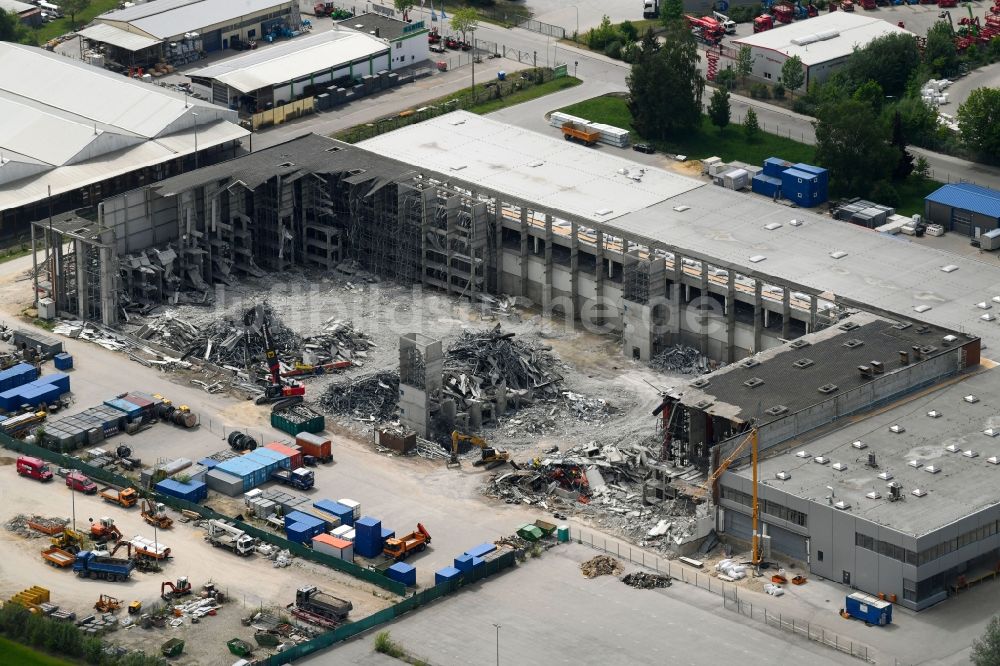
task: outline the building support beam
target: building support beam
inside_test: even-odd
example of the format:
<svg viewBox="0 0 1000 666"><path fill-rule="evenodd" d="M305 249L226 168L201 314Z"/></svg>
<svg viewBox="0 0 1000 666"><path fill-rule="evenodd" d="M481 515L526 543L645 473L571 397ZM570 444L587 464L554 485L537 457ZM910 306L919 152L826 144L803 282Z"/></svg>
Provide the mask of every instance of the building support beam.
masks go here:
<svg viewBox="0 0 1000 666"><path fill-rule="evenodd" d="M673 286L671 296L671 315L672 321L670 322L671 338L671 344L680 344L681 338L681 326L683 314L682 309L683 305L682 290L684 290L683 279L683 259L679 253L675 252L673 259Z"/></svg>
<svg viewBox="0 0 1000 666"><path fill-rule="evenodd" d="M736 290L735 271L729 269L728 274L726 305L727 337L727 348L724 356L726 363L732 363L736 361L735 341L736 327Z"/></svg>
<svg viewBox="0 0 1000 666"><path fill-rule="evenodd" d="M709 269L708 264L704 259L701 263L700 286L699 322L700 334L700 350L703 356L709 356L709 322L711 311L709 307Z"/></svg>
<svg viewBox="0 0 1000 666"><path fill-rule="evenodd" d="M762 344L763 314L762 293L762 284L759 279L755 279L754 284L754 302L753 306L754 310L753 322L754 332L753 353L761 352Z"/></svg>
<svg viewBox="0 0 1000 666"><path fill-rule="evenodd" d="M818 300L815 295L810 295L809 300L809 333L815 332L817 327L817 320Z"/></svg>
<svg viewBox="0 0 1000 666"><path fill-rule="evenodd" d="M554 276L553 271L553 219L551 214L546 213L544 219L544 270L542 298L543 310L548 311L552 306L552 302L553 290L552 285Z"/></svg>
<svg viewBox="0 0 1000 666"><path fill-rule="evenodd" d="M567 313L569 321L573 321L578 317L580 312L580 300L579 259L579 224L575 221L571 221L570 246L570 288L571 292L570 297L572 305L572 312Z"/></svg>
<svg viewBox="0 0 1000 666"><path fill-rule="evenodd" d="M528 210L526 206L521 205L520 212L520 274L519 295L523 297L528 297L529 256L528 243L529 245L530 228L528 224Z"/></svg>
<svg viewBox="0 0 1000 666"><path fill-rule="evenodd" d="M604 269L604 249L605 237L602 229L594 229L595 239L595 266L594 275L596 307L591 311L595 310L601 314L596 316L593 323L598 326L603 325L604 321L603 315L605 306L604 291L605 272Z"/></svg>
<svg viewBox="0 0 1000 666"><path fill-rule="evenodd" d="M789 287L785 286L783 288L782 305L782 331L781 336L784 340L788 340L790 335L790 322L791 316L790 295L790 291Z"/></svg>

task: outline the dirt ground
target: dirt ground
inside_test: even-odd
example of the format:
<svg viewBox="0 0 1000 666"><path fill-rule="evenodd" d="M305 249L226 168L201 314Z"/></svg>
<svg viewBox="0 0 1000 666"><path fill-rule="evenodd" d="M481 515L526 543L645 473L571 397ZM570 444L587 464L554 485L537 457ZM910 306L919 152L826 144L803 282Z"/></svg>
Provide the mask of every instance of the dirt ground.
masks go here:
<svg viewBox="0 0 1000 666"><path fill-rule="evenodd" d="M190 523L179 523L180 514L170 512L176 523L172 529L157 531L158 542L171 548L173 556L159 573L134 573L128 582L118 583L78 578L72 572L47 566L38 553L49 544L46 537L29 539L0 527L0 598L5 599L30 586L38 585L51 590L51 602L82 617L91 613L99 594L108 594L124 601L141 600L145 608L159 601L161 582L187 576L196 590L210 580L230 598L216 616L205 618L195 627L186 620L179 628L145 630L137 627L117 630L107 638L124 646L156 650L161 643L175 636L187 639L184 655L171 663L209 666L230 664L235 660L224 645L230 638L241 638L253 644L253 630L242 626L240 620L257 609L280 607L293 601L295 588L310 584L353 603L351 619L359 619L391 605L395 595L345 575L297 560L288 568L278 568L262 557L240 558L226 550L213 548L203 540L204 531ZM0 524L20 513L72 518L74 497L70 490L56 482L43 486L37 481L17 477L10 456L0 460ZM77 493L75 497L76 524L79 529L87 529L89 517L112 516L126 538L138 535L153 538L152 528L142 521L137 508L126 509ZM127 616L124 610L118 612L119 619ZM263 657L263 648L254 653Z"/></svg>

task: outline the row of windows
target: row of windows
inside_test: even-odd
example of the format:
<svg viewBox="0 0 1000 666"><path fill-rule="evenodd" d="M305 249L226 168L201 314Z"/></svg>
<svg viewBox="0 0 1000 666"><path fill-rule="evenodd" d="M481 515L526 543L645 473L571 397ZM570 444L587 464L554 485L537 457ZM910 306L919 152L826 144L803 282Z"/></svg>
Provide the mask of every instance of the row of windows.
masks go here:
<svg viewBox="0 0 1000 666"><path fill-rule="evenodd" d="M909 564L917 565L917 552L905 549L901 546L878 540L873 537L856 532L855 537L855 545L887 557Z"/></svg>
<svg viewBox="0 0 1000 666"><path fill-rule="evenodd" d="M244 20L238 23L234 23L221 28L221 32L225 34L236 31L241 28L255 26L259 24L270 20L289 16L291 11L287 9L283 11L272 12L266 15L259 16Z"/></svg>
<svg viewBox="0 0 1000 666"><path fill-rule="evenodd" d="M806 514L789 508L781 504L772 501L764 500L759 500L758 503L760 512L796 525L806 526ZM747 493L724 486L720 489L722 498L730 500L749 507L752 506L752 496Z"/></svg>
<svg viewBox="0 0 1000 666"><path fill-rule="evenodd" d="M905 549L901 546L878 540L873 537L856 532L855 537L855 545L890 558L913 565L923 565L959 549L997 534L1000 527L1000 521L993 521L980 527L968 531L957 537L931 547L918 553Z"/></svg>

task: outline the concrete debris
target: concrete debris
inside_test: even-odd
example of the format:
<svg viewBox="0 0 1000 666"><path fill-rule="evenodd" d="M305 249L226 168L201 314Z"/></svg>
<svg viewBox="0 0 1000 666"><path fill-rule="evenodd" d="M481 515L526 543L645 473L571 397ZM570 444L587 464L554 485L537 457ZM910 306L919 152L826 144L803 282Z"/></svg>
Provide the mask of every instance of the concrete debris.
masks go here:
<svg viewBox="0 0 1000 666"><path fill-rule="evenodd" d="M324 411L337 415L348 416L357 420L375 422L391 421L395 416L398 401L399 375L397 371L383 371L369 375L330 385L319 401Z"/></svg>
<svg viewBox="0 0 1000 666"><path fill-rule="evenodd" d="M598 555L580 565L581 572L587 578L594 578L599 576L608 575L617 576L621 574L623 570L623 566L621 562L615 558L605 555Z"/></svg>
<svg viewBox="0 0 1000 666"><path fill-rule="evenodd" d="M710 363L708 358L704 356L696 349L682 345L676 345L661 351L649 360L649 364L653 369L663 372L670 372L684 374L703 374L710 371Z"/></svg>
<svg viewBox="0 0 1000 666"><path fill-rule="evenodd" d="M635 572L626 575L622 578L622 582L632 587L639 589L653 589L670 587L672 583L670 577L666 576L642 572Z"/></svg>
<svg viewBox="0 0 1000 666"><path fill-rule="evenodd" d="M18 514L9 520L4 525L7 530L26 538L37 538L46 537L61 532L70 520L63 518L52 518L35 515ZM29 522L37 526L41 529L32 528Z"/></svg>

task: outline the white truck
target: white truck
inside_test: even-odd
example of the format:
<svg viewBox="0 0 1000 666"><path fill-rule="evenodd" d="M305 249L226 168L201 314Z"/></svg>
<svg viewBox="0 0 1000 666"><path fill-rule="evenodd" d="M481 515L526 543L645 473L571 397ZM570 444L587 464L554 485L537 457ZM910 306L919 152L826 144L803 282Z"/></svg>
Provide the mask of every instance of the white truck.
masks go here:
<svg viewBox="0 0 1000 666"><path fill-rule="evenodd" d="M223 521L213 519L208 522L208 529L207 538L212 545L229 549L239 556L248 556L255 552L256 540L245 532Z"/></svg>
<svg viewBox="0 0 1000 666"><path fill-rule="evenodd" d="M659 17L659 0L644 0L643 18L648 19L654 19Z"/></svg>
<svg viewBox="0 0 1000 666"><path fill-rule="evenodd" d="M719 12L714 11L713 16L720 24L726 34L732 35L736 33L737 26L736 22L732 20L727 16Z"/></svg>

